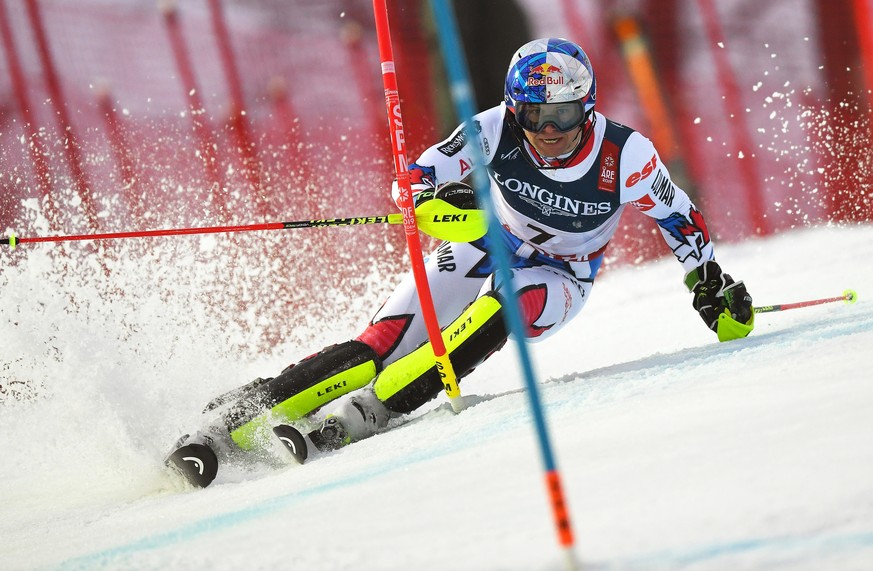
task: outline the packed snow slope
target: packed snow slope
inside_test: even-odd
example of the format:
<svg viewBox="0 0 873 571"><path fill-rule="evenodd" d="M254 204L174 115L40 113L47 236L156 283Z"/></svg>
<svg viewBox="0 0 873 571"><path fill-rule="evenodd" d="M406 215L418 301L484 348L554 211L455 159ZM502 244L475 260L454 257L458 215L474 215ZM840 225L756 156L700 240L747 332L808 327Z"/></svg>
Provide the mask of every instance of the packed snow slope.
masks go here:
<svg viewBox="0 0 873 571"><path fill-rule="evenodd" d="M100 569L555 570L564 568L546 499L543 467L512 343L462 382L463 393L479 403L454 416L442 395L425 414L402 426L304 465L225 467L212 487L194 491L161 467L163 458L176 436L196 425L199 410L211 396L354 334L379 302L375 298L354 311L354 323L305 323L307 343L285 343L271 353L242 358L226 348L228 324L208 319L197 297L150 294L149 283L167 272L179 280L207 262L175 263L166 257L131 261L141 271L114 296L91 294L75 280L94 269L85 266L61 280L51 280L47 248L35 247L0 276L3 378L7 388L0 410L0 569ZM837 296L849 287L859 292L856 304L837 303L757 316L755 331L746 339L720 344L691 308L678 263L671 259L604 272L580 317L549 341L531 348L575 533L575 555L587 570L873 570L873 226L797 230L736 245L718 244L717 257L730 274L745 281L758 306Z"/></svg>

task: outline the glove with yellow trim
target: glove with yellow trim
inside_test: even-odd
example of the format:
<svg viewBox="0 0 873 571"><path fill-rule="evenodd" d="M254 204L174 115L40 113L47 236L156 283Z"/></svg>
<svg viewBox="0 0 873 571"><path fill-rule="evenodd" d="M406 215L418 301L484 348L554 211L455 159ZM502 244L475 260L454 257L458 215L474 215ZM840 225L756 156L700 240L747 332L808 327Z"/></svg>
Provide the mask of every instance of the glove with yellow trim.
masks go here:
<svg viewBox="0 0 873 571"><path fill-rule="evenodd" d="M730 275L726 274L715 261L708 261L685 276L685 284L694 295L692 304L708 327L718 334L719 341L726 341L747 336L754 329L754 311L751 297L742 281L735 282Z"/></svg>

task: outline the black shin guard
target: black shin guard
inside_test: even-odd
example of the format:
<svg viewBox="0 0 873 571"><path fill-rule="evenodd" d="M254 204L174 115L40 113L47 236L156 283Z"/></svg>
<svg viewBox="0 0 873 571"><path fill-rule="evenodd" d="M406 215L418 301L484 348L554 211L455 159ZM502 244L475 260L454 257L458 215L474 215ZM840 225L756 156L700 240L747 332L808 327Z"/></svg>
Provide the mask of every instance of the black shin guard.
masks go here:
<svg viewBox="0 0 873 571"><path fill-rule="evenodd" d="M450 325L443 330L442 334L450 360L459 379L468 374L494 352L502 347L508 336L503 319L501 302L494 294L486 294L475 301ZM443 388L443 381L436 367L431 344L426 343L413 352L392 363L378 376L374 386L377 396L389 410L398 413L409 413L437 396Z"/></svg>
<svg viewBox="0 0 873 571"><path fill-rule="evenodd" d="M301 418L343 395L367 385L383 367L381 361L371 347L359 341L350 341L332 346L287 368L278 376L251 388L242 399L232 404L222 416L224 424L235 442L242 448L247 449L253 446L254 433L262 429L271 416L290 422Z"/></svg>

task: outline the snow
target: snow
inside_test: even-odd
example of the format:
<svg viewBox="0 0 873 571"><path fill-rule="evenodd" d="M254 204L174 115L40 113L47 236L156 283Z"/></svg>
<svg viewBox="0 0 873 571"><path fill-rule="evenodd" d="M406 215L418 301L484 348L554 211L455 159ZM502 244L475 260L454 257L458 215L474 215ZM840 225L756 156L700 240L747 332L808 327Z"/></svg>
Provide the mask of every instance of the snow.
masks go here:
<svg viewBox="0 0 873 571"><path fill-rule="evenodd" d="M206 490L191 490L160 465L173 439L197 421L197 411L213 394L283 365L355 330L350 326L312 334L313 344L241 360L223 350L221 323L213 326L197 297L150 295L145 284L166 274L179 279L199 264L142 259L135 286L113 299L90 294L77 280L95 268L79 267L62 281L48 279L50 248L29 244L26 258L0 272L3 380L28 381L33 398L19 401L7 395L0 405L0 559L1 569L172 569L198 566L218 569L553 570L565 568L547 502L541 458L511 343L462 382L462 391L477 404L454 416L442 395L427 415L303 466L229 468ZM807 228L736 244L717 244L717 257L728 272L745 281L758 306L837 296L849 287L859 292L856 304L835 303L758 316L750 338L719 344L691 308L679 266L671 259L604 272L580 317L553 338L531 348L575 534L575 555L585 569L792 570L873 569L873 372L869 366L873 334L873 226ZM78 294L77 310L68 308L72 290Z"/></svg>

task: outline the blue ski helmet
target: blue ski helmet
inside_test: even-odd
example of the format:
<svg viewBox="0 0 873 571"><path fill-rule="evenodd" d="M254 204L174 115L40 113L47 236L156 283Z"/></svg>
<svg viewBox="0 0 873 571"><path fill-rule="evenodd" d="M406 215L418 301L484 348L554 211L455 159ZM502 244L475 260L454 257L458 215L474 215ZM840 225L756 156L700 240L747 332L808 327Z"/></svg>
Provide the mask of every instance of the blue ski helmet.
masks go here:
<svg viewBox="0 0 873 571"><path fill-rule="evenodd" d="M560 120L555 116L549 117L547 123L553 123L560 131L567 131L584 123L593 111L596 99L596 84L593 69L587 56L579 45L571 41L559 38L544 38L529 42L517 50L510 64L505 84L505 102L523 128L533 131L540 131L546 123L539 113L525 113L525 104L575 103L577 105L559 106L567 109Z"/></svg>

